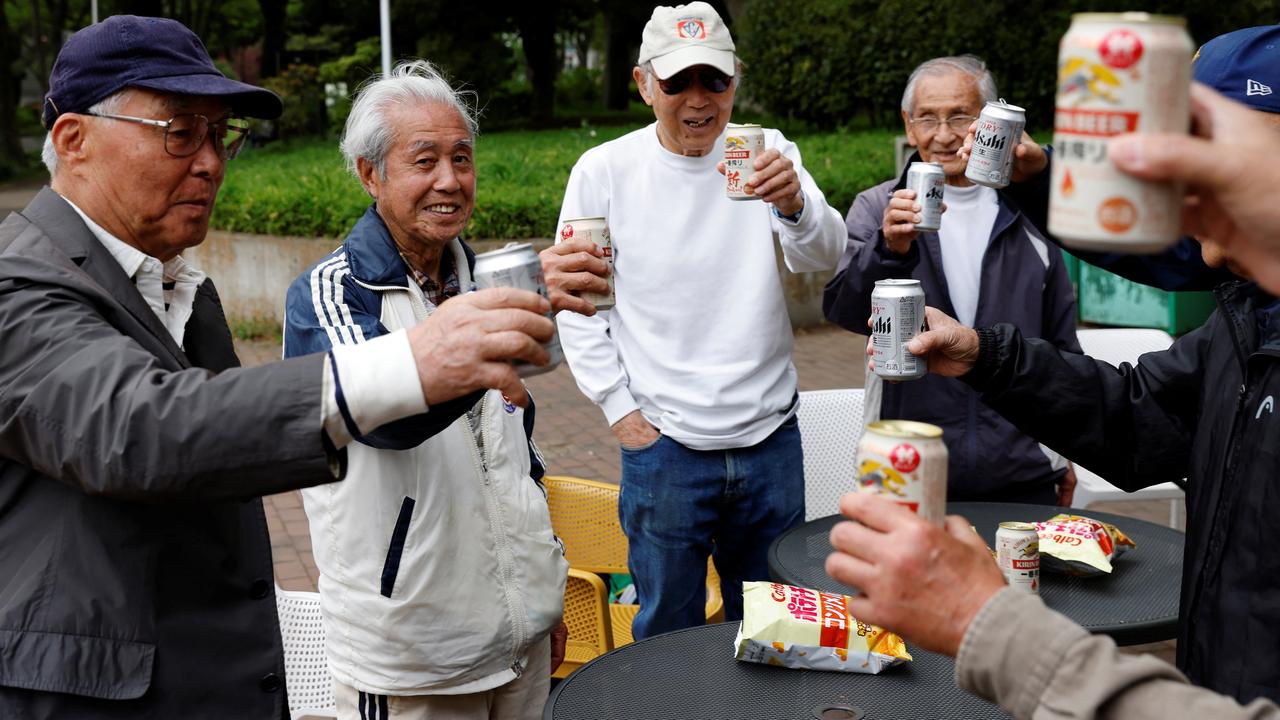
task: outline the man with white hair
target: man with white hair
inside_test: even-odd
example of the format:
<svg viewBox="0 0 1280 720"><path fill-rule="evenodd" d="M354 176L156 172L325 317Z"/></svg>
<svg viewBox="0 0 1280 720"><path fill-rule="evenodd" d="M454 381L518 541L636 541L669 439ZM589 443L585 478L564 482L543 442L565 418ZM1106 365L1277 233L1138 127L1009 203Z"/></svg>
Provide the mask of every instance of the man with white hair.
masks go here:
<svg viewBox="0 0 1280 720"><path fill-rule="evenodd" d="M1011 322L1029 336L1043 338L1064 349L1080 352L1076 337L1074 295L1059 248L1047 242L1010 193L974 184L964 176L968 159L960 154L967 130L987 102L997 99L995 81L980 58L966 55L928 60L913 70L904 92L901 111L909 143L918 149L910 160L940 164L946 175L945 211L940 231L917 231L922 203L906 185L906 174L859 193L847 216L848 245L837 272L824 291L824 311L829 320L856 333L866 333L875 281L890 278L920 279L927 303L960 318L965 324ZM1022 433L980 401L976 392L954 379L932 375L910 382L887 384L869 376L870 400L879 392L878 417L924 421L942 427L948 451L948 495L951 499L1070 505L1075 481L1068 462ZM1019 148L1021 155L1037 158L1043 169L1044 153ZM1037 151L1029 136L1022 141ZM876 414L874 400L867 409Z"/></svg>
<svg viewBox="0 0 1280 720"><path fill-rule="evenodd" d="M745 188L764 202L736 202L726 197L726 180L718 171L738 81L739 64L728 29L710 4L698 2L655 9L645 29L634 80L657 122L584 153L570 174L560 218L606 216L615 254L616 307L592 318L560 313L561 343L581 391L600 406L621 446L622 472L620 519L629 541L629 565L641 605L633 627L636 638L704 623L706 558L711 555L721 579L727 620L741 618L741 581L768 579L767 548L774 537L805 518L803 462L796 416L797 394L792 332L777 267L774 234L779 238L783 259L793 273L834 268L844 241L840 217L805 170L797 147L776 130L764 129L765 151L757 158Z"/></svg>
<svg viewBox="0 0 1280 720"><path fill-rule="evenodd" d="M327 648L340 718L442 718L475 720L540 717L552 671L562 659L566 633L561 621L567 564L551 526L539 455L531 440L534 406L518 407L499 391L471 394L452 407L439 407L368 432L352 431L347 481L337 486L304 491L327 630ZM284 346L285 357L364 344L434 314L471 287L475 254L460 238L474 207L476 180L473 157L476 127L473 111L429 62L406 62L363 88L351 108L341 145L349 167L374 201L337 250L298 277L287 293ZM438 433L438 416L449 421Z"/></svg>

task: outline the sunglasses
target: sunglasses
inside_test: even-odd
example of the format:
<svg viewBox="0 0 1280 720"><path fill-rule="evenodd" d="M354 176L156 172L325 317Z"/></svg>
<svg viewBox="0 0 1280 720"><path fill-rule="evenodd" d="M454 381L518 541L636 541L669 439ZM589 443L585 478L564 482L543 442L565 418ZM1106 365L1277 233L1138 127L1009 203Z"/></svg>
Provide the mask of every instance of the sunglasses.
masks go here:
<svg viewBox="0 0 1280 720"><path fill-rule="evenodd" d="M703 88L712 93L718 94L726 91L732 83L733 77L713 68L704 66L684 70L665 80L659 80L658 84L665 95L676 95L688 89L696 78Z"/></svg>

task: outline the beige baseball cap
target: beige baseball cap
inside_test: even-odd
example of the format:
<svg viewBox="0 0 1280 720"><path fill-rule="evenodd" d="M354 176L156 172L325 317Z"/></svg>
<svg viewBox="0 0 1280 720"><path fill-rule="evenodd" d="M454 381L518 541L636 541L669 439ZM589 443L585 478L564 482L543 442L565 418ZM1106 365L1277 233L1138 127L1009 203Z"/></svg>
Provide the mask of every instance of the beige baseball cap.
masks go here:
<svg viewBox="0 0 1280 720"><path fill-rule="evenodd" d="M643 32L638 64L642 66L650 61L657 78L664 80L689 67L697 65L709 65L730 76L735 75L735 46L728 29L714 8L706 2L699 1L673 7L660 6L655 8Z"/></svg>

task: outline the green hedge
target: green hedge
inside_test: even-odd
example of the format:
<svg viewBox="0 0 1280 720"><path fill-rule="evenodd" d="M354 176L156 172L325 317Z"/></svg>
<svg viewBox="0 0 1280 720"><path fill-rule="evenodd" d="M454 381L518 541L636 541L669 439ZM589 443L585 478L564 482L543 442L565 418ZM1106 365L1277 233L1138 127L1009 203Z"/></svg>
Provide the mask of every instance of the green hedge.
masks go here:
<svg viewBox="0 0 1280 720"><path fill-rule="evenodd" d="M369 204L369 199L355 179L346 173L335 141L279 143L248 150L230 164L211 224L218 229L261 234L338 237L344 235ZM628 127L583 128L579 129L493 133L479 137L476 154L478 180L477 205L467 233L472 238L508 238L553 237L568 173L580 155L590 147L628 132ZM893 170L892 135L891 131L866 131L794 136L807 166L833 206L845 213L857 192L889 177Z"/></svg>

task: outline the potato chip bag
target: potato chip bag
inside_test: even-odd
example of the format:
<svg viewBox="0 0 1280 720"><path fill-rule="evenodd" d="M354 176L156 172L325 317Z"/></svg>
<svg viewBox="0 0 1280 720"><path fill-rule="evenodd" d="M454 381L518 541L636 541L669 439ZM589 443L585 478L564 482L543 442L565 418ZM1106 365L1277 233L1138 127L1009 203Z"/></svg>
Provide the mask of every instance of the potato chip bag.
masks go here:
<svg viewBox="0 0 1280 720"><path fill-rule="evenodd" d="M1035 523L1039 537L1042 569L1077 577L1086 577L1112 573L1112 562L1130 548L1136 547L1134 542L1113 525L1077 515L1059 514L1044 522Z"/></svg>
<svg viewBox="0 0 1280 720"><path fill-rule="evenodd" d="M865 624L850 616L847 609L848 597L776 583L755 581L744 583L743 618L735 643L735 657L739 660L793 668L827 670L876 674L887 668L912 659L900 637L883 629Z"/></svg>

